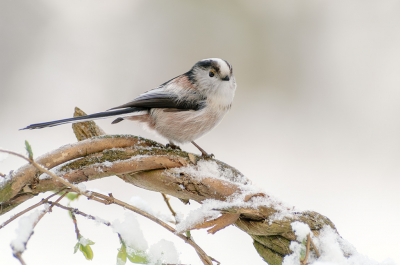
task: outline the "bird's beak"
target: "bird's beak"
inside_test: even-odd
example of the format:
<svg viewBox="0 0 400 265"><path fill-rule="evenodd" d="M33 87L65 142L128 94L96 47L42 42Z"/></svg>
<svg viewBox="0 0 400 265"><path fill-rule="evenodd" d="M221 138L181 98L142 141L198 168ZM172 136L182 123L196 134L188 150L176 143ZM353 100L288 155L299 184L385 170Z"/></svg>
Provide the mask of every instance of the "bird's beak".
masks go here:
<svg viewBox="0 0 400 265"><path fill-rule="evenodd" d="M230 79L228 75L221 80L225 81L229 81Z"/></svg>

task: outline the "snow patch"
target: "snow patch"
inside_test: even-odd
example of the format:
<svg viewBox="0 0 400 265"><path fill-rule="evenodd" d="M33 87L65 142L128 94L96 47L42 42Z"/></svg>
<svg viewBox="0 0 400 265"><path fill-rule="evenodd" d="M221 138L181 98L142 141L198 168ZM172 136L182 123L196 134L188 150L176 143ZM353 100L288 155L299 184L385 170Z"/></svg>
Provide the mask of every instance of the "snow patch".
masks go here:
<svg viewBox="0 0 400 265"><path fill-rule="evenodd" d="M40 210L36 210L29 215L28 216L24 216L20 218L18 223L18 227L16 230L17 237L13 240L11 242L12 249L14 254L19 252L23 252L24 251L26 247L25 245L29 238L33 232L33 229L35 224L38 220L39 216L46 210L44 209Z"/></svg>
<svg viewBox="0 0 400 265"><path fill-rule="evenodd" d="M255 196L246 202L244 201L246 196L259 193L261 190L250 185L245 185L246 189L242 189L242 193L229 196L226 201L222 201L211 199L204 200L199 208L191 211L186 218L179 223L176 228L179 233L187 230L196 225L201 223L205 220L209 220L217 218L220 214L220 210L232 208L249 208L256 209L261 206L271 207L278 211L279 214L275 214L269 218L271 222L279 217L280 218L289 217L293 217L293 212L295 209L284 204L275 198L267 195L263 196Z"/></svg>
<svg viewBox="0 0 400 265"><path fill-rule="evenodd" d="M91 241L83 237L80 237L79 242L81 245L85 246L89 244L90 242Z"/></svg>
<svg viewBox="0 0 400 265"><path fill-rule="evenodd" d="M311 231L308 225L302 222L297 221L291 223L292 230L293 230L296 236L296 240L299 242L303 242L307 237L307 235L311 233Z"/></svg>
<svg viewBox="0 0 400 265"><path fill-rule="evenodd" d="M170 171L177 174L184 173L195 177L199 181L205 178L218 178L237 183L248 184L249 180L242 175L235 175L230 168L225 168L219 165L215 161L207 160L201 160L195 165L189 165L185 167L176 168L170 169Z"/></svg>
<svg viewBox="0 0 400 265"><path fill-rule="evenodd" d="M140 227L139 223L136 218L132 213L128 212L124 214L124 221L116 220L112 223L113 231L120 234L126 245L132 248L137 250L144 251L148 248L148 244L144 237L143 233Z"/></svg>
<svg viewBox="0 0 400 265"><path fill-rule="evenodd" d="M86 192L86 188L85 184L81 183L80 183L76 185L75 185L82 193Z"/></svg>
<svg viewBox="0 0 400 265"><path fill-rule="evenodd" d="M312 233L310 234L321 256L318 259L312 249L310 252L307 263L311 265L396 265L393 261L387 260L383 262L379 262L369 259L368 257L357 252L355 248L350 243L339 236L334 229L329 226L325 226L320 231L319 237L314 237ZM301 253L305 253L306 248L304 244L292 241L289 248L293 251L293 253L285 256L282 265L300 265L300 261ZM308 225L306 225L300 222L293 222L292 227L298 239L303 239L309 229Z"/></svg>
<svg viewBox="0 0 400 265"><path fill-rule="evenodd" d="M130 198L129 204L138 208L148 213L149 214L154 216L164 221L165 222L172 222L174 221L171 215L167 215L160 212L154 212L148 203L138 196L134 196Z"/></svg>
<svg viewBox="0 0 400 265"><path fill-rule="evenodd" d="M151 246L149 250L150 263L154 264L179 264L180 262L179 255L175 247L174 243L163 239L157 243Z"/></svg>

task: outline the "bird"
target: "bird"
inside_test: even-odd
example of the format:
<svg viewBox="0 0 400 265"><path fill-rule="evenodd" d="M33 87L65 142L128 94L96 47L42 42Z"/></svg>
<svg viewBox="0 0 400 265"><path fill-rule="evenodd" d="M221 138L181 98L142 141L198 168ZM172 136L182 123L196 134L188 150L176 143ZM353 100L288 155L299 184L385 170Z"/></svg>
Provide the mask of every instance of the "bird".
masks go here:
<svg viewBox="0 0 400 265"><path fill-rule="evenodd" d="M115 124L126 120L144 123L149 128L168 140L168 147L179 148L178 145L190 142L199 149L203 157L211 156L194 141L208 132L220 123L222 119L231 108L237 86L231 65L225 60L218 58L209 58L197 62L189 71L170 80L151 90L147 91L128 103L112 108L106 111L83 116L29 125L21 130L39 129L69 123L75 123L111 117L117 117L111 124Z"/></svg>

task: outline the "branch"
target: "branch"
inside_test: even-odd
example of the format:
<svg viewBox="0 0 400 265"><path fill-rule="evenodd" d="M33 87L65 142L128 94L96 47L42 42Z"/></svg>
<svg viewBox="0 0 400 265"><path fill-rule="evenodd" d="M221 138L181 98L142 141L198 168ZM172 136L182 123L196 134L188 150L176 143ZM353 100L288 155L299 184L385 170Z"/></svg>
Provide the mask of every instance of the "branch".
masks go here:
<svg viewBox="0 0 400 265"><path fill-rule="evenodd" d="M72 212L72 213L81 215L87 218L92 220L99 221L99 219L91 215L85 213L76 208L70 207L65 206L56 202L49 202L50 204L58 207L65 210ZM100 220L100 222L107 226L110 226L111 224L110 222L102 220Z"/></svg>
<svg viewBox="0 0 400 265"><path fill-rule="evenodd" d="M21 216L31 210L41 205L49 202L48 200L54 196L58 195L60 193L66 189L62 189L62 190L47 197L48 198L43 199L38 203L28 208L13 216L8 220L1 225L0 224L0 229L4 227L11 222L17 218Z"/></svg>
<svg viewBox="0 0 400 265"><path fill-rule="evenodd" d="M11 247L13 249L13 253L14 257L18 259L23 265L25 264L24 260L22 259L22 255L25 250L26 250L26 246L28 243L34 232L34 229L43 216L47 213L51 211L53 206L50 206L50 207L42 212L38 217L36 221L32 224L32 228L30 234L26 240L27 241L23 242L24 248L21 250L16 250L12 244ZM53 194L53 195L48 197L47 199L43 200L42 201L40 204L48 203L50 201L47 201L47 200L57 194ZM58 198L55 202L56 203L58 203L65 195L66 197L67 192L66 192ZM34 208L37 207L36 205ZM30 207L30 208L34 209L31 207Z"/></svg>
<svg viewBox="0 0 400 265"><path fill-rule="evenodd" d="M169 149L158 143L138 137L125 135L95 137L62 147L36 159L36 163L51 168L61 165L56 172L65 179L68 185L51 179L38 179L39 169L29 164L20 168L11 176L7 176L5 184L0 188L0 200L3 210L1 214L21 203L42 192L53 190L59 190L74 183L79 183L115 175L122 179L129 184L170 195L183 200L193 200L201 203L207 199L226 201L235 196L243 195L243 201L248 207L234 207L217 209L224 217L208 224L215 224L215 231L233 222L235 226L247 233L253 238L255 248L266 261L271 264L281 264L284 256L292 252L289 248L290 242L296 239L291 227L292 221L300 221L308 224L312 232L317 236L322 228L327 225L335 229L333 223L327 218L315 212L291 212L275 202L264 206L254 207L251 202L261 196L268 200L268 195L262 193L248 194L247 190L252 190L251 183L236 169L220 161L213 159L207 159L208 163L212 163L219 171L221 176L203 176L199 178L195 173L199 156L181 151ZM136 212L148 218L174 233L175 229L158 219L128 204L106 195L86 192L82 193L89 198L105 204L116 204ZM181 234L176 234L181 238L201 252L192 240ZM273 218L277 214L282 214L286 212L291 214L279 219ZM31 193L27 194L22 191L25 186L30 187ZM205 264L212 264L204 261L208 257L204 252L201 257ZM183 170L189 167L194 170ZM206 163L202 159L199 164Z"/></svg>

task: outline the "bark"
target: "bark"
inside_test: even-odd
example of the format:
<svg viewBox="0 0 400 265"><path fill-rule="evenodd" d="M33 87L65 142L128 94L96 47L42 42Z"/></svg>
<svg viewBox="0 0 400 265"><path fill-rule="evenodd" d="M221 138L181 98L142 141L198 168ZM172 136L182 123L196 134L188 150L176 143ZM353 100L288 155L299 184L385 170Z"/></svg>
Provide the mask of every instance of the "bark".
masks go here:
<svg viewBox="0 0 400 265"><path fill-rule="evenodd" d="M36 162L48 168L59 166L58 172L72 183L79 183L115 175L121 178L127 183L146 189L171 195L185 201L194 200L200 203L206 199L212 199L224 201L230 196L242 192L243 181L235 184L235 179L243 179L242 174L236 169L220 161L213 159L220 168L232 170L231 180L212 178L205 178L200 181L195 177L187 174L173 172L173 168L183 167L195 163L200 157L194 154L189 154L179 150L168 149L156 142L142 138L128 135L97 136L105 133L99 128L93 123L79 123L73 125L77 138L82 141L61 147L36 159ZM284 256L291 253L289 246L291 241L296 240L291 228L291 221L301 221L309 225L314 234L318 236L320 230L323 226L328 225L335 229L333 223L326 217L314 212L306 212L292 213L291 217L278 221L270 219L279 210L274 207L263 207L257 209L243 208L236 208L221 210L221 214L228 214L237 218L231 219L235 226L247 233L253 238L255 248L269 265L281 264ZM9 211L21 203L43 192L60 190L64 186L50 179L39 179L40 171L28 164L15 171L4 185L0 189L1 214ZM255 194L254 196L269 196L265 194ZM211 232L217 232L217 227ZM249 186L251 181L246 181Z"/></svg>

